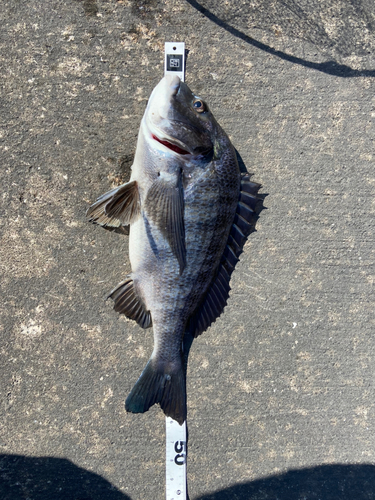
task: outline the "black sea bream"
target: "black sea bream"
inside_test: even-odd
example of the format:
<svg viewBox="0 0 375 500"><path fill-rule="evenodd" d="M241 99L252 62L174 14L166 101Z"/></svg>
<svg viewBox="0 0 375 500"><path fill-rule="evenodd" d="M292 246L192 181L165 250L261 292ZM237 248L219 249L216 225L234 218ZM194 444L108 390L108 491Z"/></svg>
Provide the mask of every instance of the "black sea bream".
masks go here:
<svg viewBox="0 0 375 500"><path fill-rule="evenodd" d="M130 224L129 250L132 273L109 294L115 303L115 310L136 321L143 328L153 326L154 348L151 357L125 403L126 410L135 413L144 412L158 402L165 413L182 424L186 417L186 393L182 349L182 342L185 331L194 336L201 334L221 314L228 298L230 275L237 261L245 240L255 223L254 209L258 201L257 193L260 185L250 181L248 175L240 173L235 151L228 137L216 121L205 102L191 92L188 86L176 76L168 75L161 80L152 93L141 123L131 177L129 182L104 194L86 212L90 220L101 225L117 227Z"/></svg>

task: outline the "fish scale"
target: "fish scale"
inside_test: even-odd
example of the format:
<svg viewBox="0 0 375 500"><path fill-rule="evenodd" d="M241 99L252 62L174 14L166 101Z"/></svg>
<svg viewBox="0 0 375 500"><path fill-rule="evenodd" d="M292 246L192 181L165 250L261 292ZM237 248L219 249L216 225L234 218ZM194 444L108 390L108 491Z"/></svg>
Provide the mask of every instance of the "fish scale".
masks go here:
<svg viewBox="0 0 375 500"><path fill-rule="evenodd" d="M89 209L87 214L91 221L101 225L117 227L130 224L129 251L132 273L109 294L115 303L115 310L138 322L144 329L153 326L154 350L144 370L127 398L125 405L127 410L136 413L146 412L154 403L159 403L165 414L182 424L186 418L186 396L184 364L181 348L184 334L201 335L221 314L228 300L230 277L248 235L254 227L256 217L254 210L259 199L257 195L260 185L250 181L248 175L241 176L233 146L205 103L175 76L166 75L153 91L142 119L130 182L103 194Z"/></svg>

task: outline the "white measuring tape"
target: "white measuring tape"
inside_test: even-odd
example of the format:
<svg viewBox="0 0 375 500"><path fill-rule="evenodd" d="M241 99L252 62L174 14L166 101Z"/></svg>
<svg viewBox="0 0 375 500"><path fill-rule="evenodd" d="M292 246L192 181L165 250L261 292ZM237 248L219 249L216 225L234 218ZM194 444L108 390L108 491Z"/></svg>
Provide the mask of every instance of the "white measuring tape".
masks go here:
<svg viewBox="0 0 375 500"><path fill-rule="evenodd" d="M185 80L185 42L165 42L165 57L164 74L173 74L179 76L180 80L183 81Z"/></svg>
<svg viewBox="0 0 375 500"><path fill-rule="evenodd" d="M187 478L186 471L187 449L187 440L186 421L181 425L170 417L166 417L166 500L187 500ZM179 76L181 82L185 80L185 42L165 42L165 59L164 74L173 74Z"/></svg>
<svg viewBox="0 0 375 500"><path fill-rule="evenodd" d="M186 427L186 421L181 425L176 421L169 417L166 417L166 500L187 500L187 487L186 468L187 450Z"/></svg>

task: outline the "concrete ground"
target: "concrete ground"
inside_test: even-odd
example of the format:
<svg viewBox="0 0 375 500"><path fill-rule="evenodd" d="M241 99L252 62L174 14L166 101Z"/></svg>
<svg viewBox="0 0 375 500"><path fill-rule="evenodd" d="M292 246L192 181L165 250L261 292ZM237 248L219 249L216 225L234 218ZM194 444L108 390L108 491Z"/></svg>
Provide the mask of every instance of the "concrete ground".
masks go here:
<svg viewBox="0 0 375 500"><path fill-rule="evenodd" d="M256 181L262 182L266 209L261 212L256 233L251 234L231 282L232 294L222 317L192 345L188 374L188 412L189 438L188 476L190 499L359 500L375 498L375 449L374 222L375 12L372 0L275 1L151 0L1 0L0 33L1 284L1 339L0 498L4 500L121 500L164 499L164 416L157 406L144 415L126 414L123 402L152 351L152 335L113 311L111 301L105 302L106 294L129 272L127 237L95 227L85 220L85 210L100 194L128 179L141 118L149 94L163 74L164 41L185 41L188 49L187 84L207 101Z"/></svg>

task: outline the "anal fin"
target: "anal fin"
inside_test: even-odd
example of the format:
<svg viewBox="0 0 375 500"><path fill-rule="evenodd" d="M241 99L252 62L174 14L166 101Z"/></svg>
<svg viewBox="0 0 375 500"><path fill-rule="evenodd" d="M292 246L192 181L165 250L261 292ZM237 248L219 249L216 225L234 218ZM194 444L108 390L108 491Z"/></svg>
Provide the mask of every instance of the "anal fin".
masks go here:
<svg viewBox="0 0 375 500"><path fill-rule="evenodd" d="M138 296L134 287L134 281L130 278L128 278L120 283L115 289L111 291L108 297L113 299L115 303L114 305L114 309L121 314L125 314L128 318L135 320L143 329L152 326L151 311L147 311L143 302Z"/></svg>

